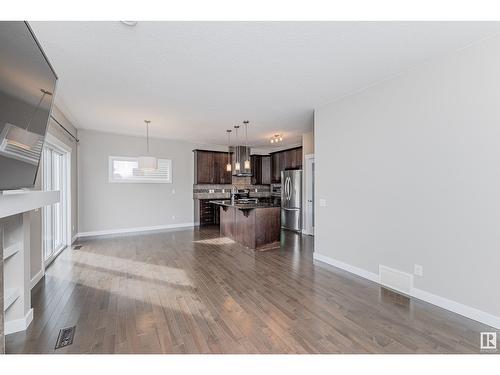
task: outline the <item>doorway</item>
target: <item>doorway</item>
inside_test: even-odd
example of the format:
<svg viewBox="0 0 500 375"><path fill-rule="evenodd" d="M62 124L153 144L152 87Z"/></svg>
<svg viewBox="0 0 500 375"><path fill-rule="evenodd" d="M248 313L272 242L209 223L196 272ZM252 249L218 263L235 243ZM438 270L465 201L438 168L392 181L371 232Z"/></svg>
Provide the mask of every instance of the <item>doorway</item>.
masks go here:
<svg viewBox="0 0 500 375"><path fill-rule="evenodd" d="M65 248L70 244L71 240L70 184L71 150L68 146L49 134L47 134L42 156L42 190L56 190L60 191L60 201L50 206L44 207L43 212L43 262L45 267Z"/></svg>
<svg viewBox="0 0 500 375"><path fill-rule="evenodd" d="M308 235L314 235L314 190L315 168L315 161L314 154L308 154L304 156L305 160L305 198L306 202L305 207L305 218L304 233Z"/></svg>

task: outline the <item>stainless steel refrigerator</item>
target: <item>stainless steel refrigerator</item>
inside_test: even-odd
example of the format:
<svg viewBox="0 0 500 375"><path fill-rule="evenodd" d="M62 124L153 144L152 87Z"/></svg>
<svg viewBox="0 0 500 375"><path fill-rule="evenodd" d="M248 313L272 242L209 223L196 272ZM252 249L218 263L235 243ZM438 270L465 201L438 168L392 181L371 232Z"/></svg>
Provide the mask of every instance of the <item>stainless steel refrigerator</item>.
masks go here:
<svg viewBox="0 0 500 375"><path fill-rule="evenodd" d="M302 229L302 170L286 170L281 172L281 224L282 228L300 232Z"/></svg>

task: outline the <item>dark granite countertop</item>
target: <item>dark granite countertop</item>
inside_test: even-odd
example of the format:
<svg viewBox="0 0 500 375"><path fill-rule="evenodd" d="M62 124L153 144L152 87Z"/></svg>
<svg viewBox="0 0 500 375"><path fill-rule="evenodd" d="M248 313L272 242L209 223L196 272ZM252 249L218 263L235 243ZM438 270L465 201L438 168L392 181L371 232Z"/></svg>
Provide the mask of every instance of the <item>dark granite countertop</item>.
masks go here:
<svg viewBox="0 0 500 375"><path fill-rule="evenodd" d="M243 204L233 203L232 204L230 200L212 200L208 202L210 203L227 207L233 207L242 210L248 210L260 208L274 208L279 207L281 206L270 203L247 203Z"/></svg>

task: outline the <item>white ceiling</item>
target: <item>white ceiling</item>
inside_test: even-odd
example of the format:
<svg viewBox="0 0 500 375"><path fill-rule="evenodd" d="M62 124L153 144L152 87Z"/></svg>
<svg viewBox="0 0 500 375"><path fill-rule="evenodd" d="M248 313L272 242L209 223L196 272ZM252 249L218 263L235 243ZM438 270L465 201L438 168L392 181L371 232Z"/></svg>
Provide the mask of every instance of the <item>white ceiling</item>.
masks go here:
<svg viewBox="0 0 500 375"><path fill-rule="evenodd" d="M210 144L226 144L225 130L246 119L250 120L249 143L255 146L267 146L269 137L275 133L284 133L286 144L298 143L301 133L312 129L314 108L336 99L422 62L456 50L491 34L500 32L500 23L474 22L157 22L139 22L134 28L114 22L31 22L32 27L59 76L56 102L61 109L78 127L134 135L144 135L144 119L151 119L151 136L186 140Z"/></svg>

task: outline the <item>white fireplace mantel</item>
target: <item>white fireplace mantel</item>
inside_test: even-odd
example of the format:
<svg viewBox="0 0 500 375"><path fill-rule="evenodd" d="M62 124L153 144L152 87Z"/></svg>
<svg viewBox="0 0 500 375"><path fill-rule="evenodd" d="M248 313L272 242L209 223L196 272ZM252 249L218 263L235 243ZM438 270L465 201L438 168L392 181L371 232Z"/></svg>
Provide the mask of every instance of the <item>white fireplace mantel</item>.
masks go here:
<svg viewBox="0 0 500 375"><path fill-rule="evenodd" d="M60 200L60 192L58 191L22 190L24 191L11 191L13 192L6 191L0 193L0 218L11 216L36 209L42 207L54 204Z"/></svg>

